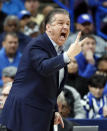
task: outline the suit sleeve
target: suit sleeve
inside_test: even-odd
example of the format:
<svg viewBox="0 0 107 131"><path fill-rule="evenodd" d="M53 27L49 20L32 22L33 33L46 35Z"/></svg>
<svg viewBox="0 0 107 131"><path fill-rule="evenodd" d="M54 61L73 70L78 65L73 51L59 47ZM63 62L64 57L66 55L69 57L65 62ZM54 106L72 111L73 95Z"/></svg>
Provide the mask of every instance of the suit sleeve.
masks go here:
<svg viewBox="0 0 107 131"><path fill-rule="evenodd" d="M35 47L31 49L30 52L30 58L32 62L33 67L40 75L47 76L51 75L56 72L60 70L62 68L68 64L64 62L63 56L62 54L57 56L51 57L49 56L49 52L40 47Z"/></svg>

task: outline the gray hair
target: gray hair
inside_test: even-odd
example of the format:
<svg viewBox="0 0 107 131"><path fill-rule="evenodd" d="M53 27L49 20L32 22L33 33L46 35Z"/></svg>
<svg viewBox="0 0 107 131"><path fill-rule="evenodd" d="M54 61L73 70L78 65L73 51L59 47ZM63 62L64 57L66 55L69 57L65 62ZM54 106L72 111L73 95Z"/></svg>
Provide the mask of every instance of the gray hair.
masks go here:
<svg viewBox="0 0 107 131"><path fill-rule="evenodd" d="M16 74L17 70L18 69L14 66L9 66L5 68L4 68L2 72L2 75L6 77L9 77L14 78Z"/></svg>
<svg viewBox="0 0 107 131"><path fill-rule="evenodd" d="M19 26L19 20L17 16L13 15L9 15L5 18L4 22L4 26L6 26L7 25L9 20L16 20L17 26Z"/></svg>
<svg viewBox="0 0 107 131"><path fill-rule="evenodd" d="M58 97L57 99L57 103L61 103L65 105L67 103L64 95L64 94L63 90Z"/></svg>

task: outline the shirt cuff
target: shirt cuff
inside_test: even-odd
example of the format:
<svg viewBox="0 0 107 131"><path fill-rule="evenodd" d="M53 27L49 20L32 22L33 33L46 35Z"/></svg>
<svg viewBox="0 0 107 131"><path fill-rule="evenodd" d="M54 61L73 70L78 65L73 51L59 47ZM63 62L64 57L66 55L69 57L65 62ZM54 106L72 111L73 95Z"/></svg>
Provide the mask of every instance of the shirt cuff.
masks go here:
<svg viewBox="0 0 107 131"><path fill-rule="evenodd" d="M64 63L68 63L66 64L70 63L70 58L68 57L66 52L63 53Z"/></svg>

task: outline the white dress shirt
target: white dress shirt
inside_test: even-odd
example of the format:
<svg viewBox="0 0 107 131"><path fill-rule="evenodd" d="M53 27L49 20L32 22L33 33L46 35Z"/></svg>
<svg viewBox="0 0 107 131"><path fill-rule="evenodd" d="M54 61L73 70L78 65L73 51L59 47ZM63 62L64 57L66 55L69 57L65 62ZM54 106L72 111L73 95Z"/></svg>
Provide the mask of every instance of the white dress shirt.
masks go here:
<svg viewBox="0 0 107 131"><path fill-rule="evenodd" d="M61 46L57 45L49 36L49 38L51 41L57 53L57 55L60 55L62 53L61 49L61 47L63 51L63 46ZM64 68L63 68L59 70L59 87L64 77ZM70 61L69 57L67 55L65 51L63 54L64 61L65 63L69 63Z"/></svg>
<svg viewBox="0 0 107 131"><path fill-rule="evenodd" d="M58 131L58 125L54 125L54 131Z"/></svg>

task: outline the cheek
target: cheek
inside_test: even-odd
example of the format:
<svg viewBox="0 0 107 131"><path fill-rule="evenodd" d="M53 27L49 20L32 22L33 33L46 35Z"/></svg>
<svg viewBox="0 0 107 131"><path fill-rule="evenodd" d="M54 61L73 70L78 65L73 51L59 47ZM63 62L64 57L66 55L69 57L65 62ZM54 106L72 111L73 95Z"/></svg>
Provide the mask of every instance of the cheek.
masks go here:
<svg viewBox="0 0 107 131"><path fill-rule="evenodd" d="M91 88L89 89L92 94L94 95L96 92L93 88Z"/></svg>
<svg viewBox="0 0 107 131"><path fill-rule="evenodd" d="M100 94L102 94L104 90L103 88L101 91L100 89Z"/></svg>
<svg viewBox="0 0 107 131"><path fill-rule="evenodd" d="M92 46L95 51L96 46L97 45L94 45Z"/></svg>
<svg viewBox="0 0 107 131"><path fill-rule="evenodd" d="M86 45L84 45L83 48L84 51L88 50L90 48Z"/></svg>
<svg viewBox="0 0 107 131"><path fill-rule="evenodd" d="M51 31L52 35L56 37L56 38L59 37L60 32L59 34L60 31L57 29L57 27L53 28Z"/></svg>
<svg viewBox="0 0 107 131"><path fill-rule="evenodd" d="M10 48L10 46L8 44L6 47L6 50L9 50Z"/></svg>
<svg viewBox="0 0 107 131"><path fill-rule="evenodd" d="M10 27L5 28L9 31L13 30L10 28L12 27Z"/></svg>
<svg viewBox="0 0 107 131"><path fill-rule="evenodd" d="M26 4L26 9L31 10L31 4Z"/></svg>
<svg viewBox="0 0 107 131"><path fill-rule="evenodd" d="M18 45L14 45L14 48L17 49L18 47Z"/></svg>
<svg viewBox="0 0 107 131"><path fill-rule="evenodd" d="M24 24L24 20L23 19L20 23L22 26Z"/></svg>
<svg viewBox="0 0 107 131"><path fill-rule="evenodd" d="M58 107L60 113L62 109L62 104L59 104L58 102Z"/></svg>
<svg viewBox="0 0 107 131"><path fill-rule="evenodd" d="M96 91L92 91L93 95L96 95L98 93Z"/></svg>
<svg viewBox="0 0 107 131"><path fill-rule="evenodd" d="M38 8L39 7L39 3L38 2L34 4L34 7Z"/></svg>

